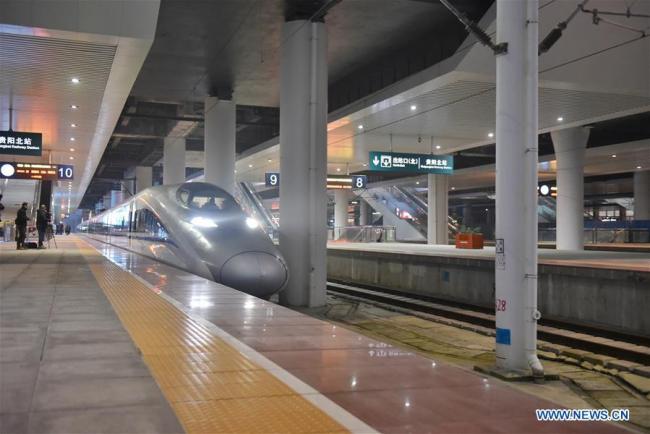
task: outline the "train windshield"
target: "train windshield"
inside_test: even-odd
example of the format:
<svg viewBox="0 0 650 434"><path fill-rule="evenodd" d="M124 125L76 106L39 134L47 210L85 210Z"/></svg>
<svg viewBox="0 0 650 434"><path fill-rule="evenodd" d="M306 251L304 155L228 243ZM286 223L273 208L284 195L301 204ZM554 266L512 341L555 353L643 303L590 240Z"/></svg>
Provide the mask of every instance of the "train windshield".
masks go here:
<svg viewBox="0 0 650 434"><path fill-rule="evenodd" d="M194 210L209 211L226 212L240 211L239 207L232 197L225 191L215 186L204 183L188 183L178 188L177 198L182 205Z"/></svg>

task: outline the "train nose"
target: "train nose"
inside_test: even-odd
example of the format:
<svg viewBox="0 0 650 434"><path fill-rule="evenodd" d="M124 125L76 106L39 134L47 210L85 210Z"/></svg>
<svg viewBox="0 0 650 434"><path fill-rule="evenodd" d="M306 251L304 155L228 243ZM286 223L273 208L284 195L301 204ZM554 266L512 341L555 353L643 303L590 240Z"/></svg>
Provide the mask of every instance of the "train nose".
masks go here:
<svg viewBox="0 0 650 434"><path fill-rule="evenodd" d="M284 285L287 279L287 268L280 258L268 253L260 252L244 252L231 257L222 267L220 272L221 276L220 282L225 285L248 293L260 297L267 297L280 290Z"/></svg>

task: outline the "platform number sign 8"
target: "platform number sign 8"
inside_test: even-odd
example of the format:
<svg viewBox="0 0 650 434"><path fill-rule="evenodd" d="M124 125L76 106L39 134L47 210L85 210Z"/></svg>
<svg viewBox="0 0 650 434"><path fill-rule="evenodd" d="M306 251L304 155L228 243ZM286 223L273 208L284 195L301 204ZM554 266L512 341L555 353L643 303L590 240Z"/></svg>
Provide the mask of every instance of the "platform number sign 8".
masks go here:
<svg viewBox="0 0 650 434"><path fill-rule="evenodd" d="M74 172L73 167L72 165L57 165L57 171L58 179L61 180L72 180L74 176Z"/></svg>
<svg viewBox="0 0 650 434"><path fill-rule="evenodd" d="M266 173L265 176L265 185L268 187L275 187L279 186L280 173Z"/></svg>
<svg viewBox="0 0 650 434"><path fill-rule="evenodd" d="M367 176L363 175L356 175L351 177L352 179L352 188L355 189L365 189L367 185Z"/></svg>

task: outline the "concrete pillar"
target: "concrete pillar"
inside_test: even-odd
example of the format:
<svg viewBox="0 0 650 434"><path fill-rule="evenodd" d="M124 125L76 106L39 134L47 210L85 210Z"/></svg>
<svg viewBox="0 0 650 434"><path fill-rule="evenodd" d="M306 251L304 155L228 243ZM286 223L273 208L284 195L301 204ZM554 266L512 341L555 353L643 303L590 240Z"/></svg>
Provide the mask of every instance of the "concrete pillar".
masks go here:
<svg viewBox="0 0 650 434"><path fill-rule="evenodd" d="M472 222L472 209L471 204L467 203L463 205L462 224L463 225L467 226L471 226Z"/></svg>
<svg viewBox="0 0 650 434"><path fill-rule="evenodd" d="M538 75L538 0L515 1L509 0L497 0L497 42L508 44L507 52L496 56L496 234L495 287L496 317L496 368L508 371L539 375L543 373L543 368L536 355L537 281L537 193Z"/></svg>
<svg viewBox="0 0 650 434"><path fill-rule="evenodd" d="M557 250L583 250L584 246L584 165L586 144L589 136L589 128L577 127L552 132L551 135L555 150L557 169L556 246Z"/></svg>
<svg viewBox="0 0 650 434"><path fill-rule="evenodd" d="M121 190L111 190L110 195L110 207L112 208L118 205L123 202L124 198L123 193Z"/></svg>
<svg viewBox="0 0 650 434"><path fill-rule="evenodd" d="M291 271L287 287L280 295L280 301L287 305L315 307L325 305L326 298L327 192L326 188L327 152L327 35L324 23L298 20L284 23L282 33L281 72L280 99L280 247Z"/></svg>
<svg viewBox="0 0 650 434"><path fill-rule="evenodd" d="M151 187L153 184L153 180L152 167L142 166L137 166L135 169L135 194L136 194L147 188Z"/></svg>
<svg viewBox="0 0 650 434"><path fill-rule="evenodd" d="M448 234L448 177L445 175L440 175L428 174L428 205L427 228L428 229L427 238L428 244L448 244L449 239Z"/></svg>
<svg viewBox="0 0 650 434"><path fill-rule="evenodd" d="M348 226L348 215L349 195L349 191L344 189L339 189L334 191L334 199L335 203L334 208L334 228L342 228Z"/></svg>
<svg viewBox="0 0 650 434"><path fill-rule="evenodd" d="M359 196L358 201L359 199L359 224L360 226L364 226L369 225L370 220L369 217L369 205Z"/></svg>
<svg viewBox="0 0 650 434"><path fill-rule="evenodd" d="M111 199L111 193L109 192L103 196L102 204L104 209L108 209L112 208Z"/></svg>
<svg viewBox="0 0 650 434"><path fill-rule="evenodd" d="M650 220L650 170L645 170L643 171L638 171L634 173L634 220Z"/></svg>
<svg viewBox="0 0 650 434"><path fill-rule="evenodd" d="M207 97L205 101L205 122L204 181L220 187L234 194L235 182L236 132L236 105L234 101L219 99L215 97Z"/></svg>
<svg viewBox="0 0 650 434"><path fill-rule="evenodd" d="M169 185L180 184L185 181L185 164L186 142L184 137L167 137L164 139L163 160L163 185Z"/></svg>

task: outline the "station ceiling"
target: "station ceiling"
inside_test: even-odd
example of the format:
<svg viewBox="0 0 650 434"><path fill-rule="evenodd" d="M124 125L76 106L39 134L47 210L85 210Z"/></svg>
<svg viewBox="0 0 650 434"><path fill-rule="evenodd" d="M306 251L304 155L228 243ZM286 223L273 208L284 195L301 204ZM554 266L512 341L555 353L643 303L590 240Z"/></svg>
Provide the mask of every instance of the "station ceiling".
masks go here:
<svg viewBox="0 0 650 434"><path fill-rule="evenodd" d="M237 104L237 153L242 152L279 134L279 58L282 46L281 29L285 19L302 19L310 17L328 1L322 0L162 0L154 42L135 83L114 132L80 206L89 208L122 178L126 168L135 165L155 165L162 156L163 139L182 123L188 150L203 150L203 100L207 96L233 97ZM334 110L409 76L453 54L468 34L463 27L443 5L434 0L343 0L330 9L324 19L328 29L329 109ZM455 0L454 4L471 19L478 20L492 4L493 0Z"/></svg>

